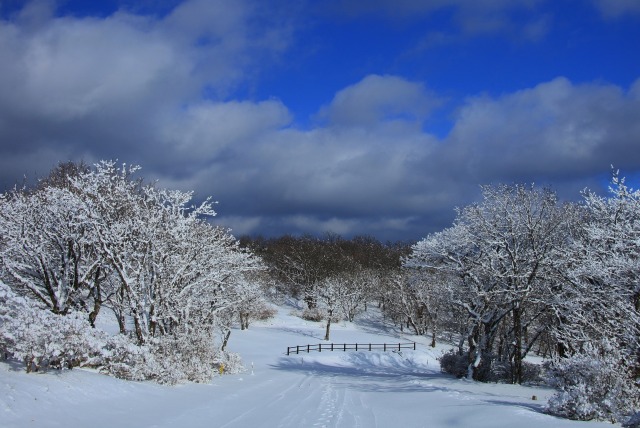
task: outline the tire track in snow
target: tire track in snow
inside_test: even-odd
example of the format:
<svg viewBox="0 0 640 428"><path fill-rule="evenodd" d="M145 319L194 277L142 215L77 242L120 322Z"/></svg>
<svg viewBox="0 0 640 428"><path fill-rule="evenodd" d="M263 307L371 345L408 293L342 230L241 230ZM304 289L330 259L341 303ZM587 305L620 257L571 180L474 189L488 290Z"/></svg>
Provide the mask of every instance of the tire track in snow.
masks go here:
<svg viewBox="0 0 640 428"><path fill-rule="evenodd" d="M338 393L333 387L331 383L331 378L327 379L323 379L321 388L322 392L319 408L319 415L317 420L310 426L321 428L325 428L329 426L338 426L334 421L339 400Z"/></svg>
<svg viewBox="0 0 640 428"><path fill-rule="evenodd" d="M292 391L296 396L286 398L296 403L293 408L278 424L278 428L297 427L309 427L322 428L339 426L345 411L345 395L344 390L335 389L331 378L310 373L300 382L298 391Z"/></svg>
<svg viewBox="0 0 640 428"><path fill-rule="evenodd" d="M345 418L345 426L349 426L355 428L375 428L378 426L375 414L369 405L366 405L362 399L362 393L348 390L345 397L345 408L348 418Z"/></svg>
<svg viewBox="0 0 640 428"><path fill-rule="evenodd" d="M327 398L325 386L321 378L310 372L301 382L297 391L292 391L295 395L288 398L294 405L292 409L278 424L278 428L299 427L310 427L314 426L319 418Z"/></svg>
<svg viewBox="0 0 640 428"><path fill-rule="evenodd" d="M263 426L272 425L267 422L266 418L271 417L274 413L266 410L275 406L282 408L282 402L291 404L295 409L297 406L297 402L302 394L300 390L311 384L309 378L313 376L307 375L299 382L291 382L284 388L284 381L276 382L269 386L268 390L274 390L278 391L265 400L259 403L254 403L249 410L244 411L233 418L220 425L220 428L242 427L249 426L260 426L252 422L255 420L260 420ZM283 427L296 425L284 425L280 424ZM266 394L265 398L270 396ZM263 384L256 387L264 386Z"/></svg>

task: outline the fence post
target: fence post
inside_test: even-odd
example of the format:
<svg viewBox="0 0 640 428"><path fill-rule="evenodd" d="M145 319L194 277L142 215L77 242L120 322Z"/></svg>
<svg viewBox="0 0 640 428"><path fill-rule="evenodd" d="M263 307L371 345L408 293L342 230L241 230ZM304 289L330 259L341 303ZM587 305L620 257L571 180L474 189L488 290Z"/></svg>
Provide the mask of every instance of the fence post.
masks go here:
<svg viewBox="0 0 640 428"><path fill-rule="evenodd" d="M371 351L371 343L369 343L369 351Z"/></svg>
<svg viewBox="0 0 640 428"><path fill-rule="evenodd" d="M414 341L413 346L413 350L416 350L416 344Z"/></svg>
<svg viewBox="0 0 640 428"><path fill-rule="evenodd" d="M318 351L319 352L321 352L322 346L322 344L317 345L319 346Z"/></svg>
<svg viewBox="0 0 640 428"><path fill-rule="evenodd" d="M383 346L383 351L387 352L386 351L386 343L384 343Z"/></svg>
<svg viewBox="0 0 640 428"><path fill-rule="evenodd" d="M287 347L287 356L289 356L290 347Z"/></svg>
<svg viewBox="0 0 640 428"><path fill-rule="evenodd" d="M331 351L335 350L334 349L334 345L335 344L331 343Z"/></svg>

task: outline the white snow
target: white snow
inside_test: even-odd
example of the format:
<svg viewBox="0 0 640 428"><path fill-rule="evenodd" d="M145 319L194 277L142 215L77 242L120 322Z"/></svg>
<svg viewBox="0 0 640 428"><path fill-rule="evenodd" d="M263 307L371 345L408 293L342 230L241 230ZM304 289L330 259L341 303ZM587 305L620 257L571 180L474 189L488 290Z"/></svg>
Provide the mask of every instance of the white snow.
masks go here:
<svg viewBox="0 0 640 428"><path fill-rule="evenodd" d="M248 370L244 374L216 376L210 384L189 384L170 387L152 383L123 381L83 369L26 374L21 364L0 362L0 427L13 427L230 427L520 427L612 427L607 423L563 420L540 413L552 389L500 384L484 384L456 379L440 373L437 356L449 347L429 348L427 337L419 338L417 351L403 350L401 354L395 352L339 351L286 356L287 346L322 343L324 324L304 321L290 314L290 308L282 307L275 319L251 325L246 331L234 330L229 341L229 350L240 353ZM400 336L384 329L372 318L361 316L354 324L342 322L332 325L331 343L393 343L416 340L415 336Z"/></svg>

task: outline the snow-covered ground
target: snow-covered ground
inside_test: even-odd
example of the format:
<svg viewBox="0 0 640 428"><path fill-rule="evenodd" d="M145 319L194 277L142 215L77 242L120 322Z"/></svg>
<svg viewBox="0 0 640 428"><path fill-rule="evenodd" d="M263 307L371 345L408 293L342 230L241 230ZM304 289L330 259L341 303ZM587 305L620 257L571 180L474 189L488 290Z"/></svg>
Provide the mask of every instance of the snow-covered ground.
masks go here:
<svg viewBox="0 0 640 428"><path fill-rule="evenodd" d="M171 387L147 382L128 382L98 374L90 370L76 369L70 371L26 374L21 366L0 362L0 427L218 427L486 427L591 427L612 427L609 423L568 421L542 414L541 409L552 391L544 388L497 384L483 384L455 379L440 373L436 358L446 347L430 348L423 337L416 351L388 352L324 352L286 356L287 346L321 343L325 325L305 321L291 315L289 309L281 308L276 319L251 325L249 330L232 332L229 347L243 357L247 373L217 377L209 384L190 384ZM332 343L389 343L416 339L413 335L401 338L385 330L372 319L365 316L355 323L332 324Z"/></svg>

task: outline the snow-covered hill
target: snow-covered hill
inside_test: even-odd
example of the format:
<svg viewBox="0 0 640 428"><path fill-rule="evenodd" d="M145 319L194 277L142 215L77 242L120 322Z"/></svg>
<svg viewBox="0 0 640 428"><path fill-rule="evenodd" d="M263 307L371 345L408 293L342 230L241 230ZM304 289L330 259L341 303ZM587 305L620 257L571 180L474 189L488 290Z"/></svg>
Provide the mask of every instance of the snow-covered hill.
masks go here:
<svg viewBox="0 0 640 428"><path fill-rule="evenodd" d="M568 421L542 414L541 409L552 391L548 389L497 384L483 384L455 379L440 373L437 358L446 347L432 348L426 346L427 339L408 336L402 338L385 330L373 319L363 316L355 323L339 323L332 326L332 343L374 343L419 340L417 351L387 352L326 352L286 356L287 346L321 343L325 326L292 316L288 308L281 308L275 319L252 325L248 331L233 331L228 347L242 355L247 371L242 374L217 377L209 384L191 384L172 387L146 382L128 382L101 375L89 370L75 369L70 371L26 374L20 366L0 362L0 427L209 427L454 427L591 427L612 427L606 423Z"/></svg>

